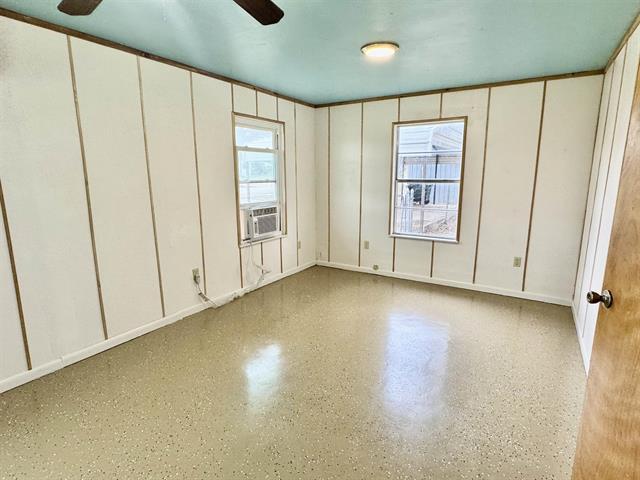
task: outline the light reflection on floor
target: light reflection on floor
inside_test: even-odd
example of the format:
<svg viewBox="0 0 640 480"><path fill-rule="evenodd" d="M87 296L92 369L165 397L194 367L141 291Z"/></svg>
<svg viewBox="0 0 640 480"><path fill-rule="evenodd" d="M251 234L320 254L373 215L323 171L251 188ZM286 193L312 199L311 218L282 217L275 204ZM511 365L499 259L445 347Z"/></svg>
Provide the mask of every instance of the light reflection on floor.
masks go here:
<svg viewBox="0 0 640 480"><path fill-rule="evenodd" d="M393 312L389 315L385 355L384 384L384 404L388 414L396 423L396 428L400 427L409 431L415 426L431 417L437 416L443 405L442 391L444 378L446 374L449 334L446 326L428 321L423 317Z"/></svg>
<svg viewBox="0 0 640 480"><path fill-rule="evenodd" d="M584 374L569 308L324 268L314 268L257 290L217 310L209 310L131 341L0 396L0 479L40 480L77 479L103 480L204 479L288 479L323 480L403 479L438 480L569 480L584 387Z"/></svg>
<svg viewBox="0 0 640 480"><path fill-rule="evenodd" d="M277 344L272 344L258 350L254 356L247 362L244 368L246 378L248 399L250 406L255 407L263 406L277 391L279 386L281 363L281 347Z"/></svg>

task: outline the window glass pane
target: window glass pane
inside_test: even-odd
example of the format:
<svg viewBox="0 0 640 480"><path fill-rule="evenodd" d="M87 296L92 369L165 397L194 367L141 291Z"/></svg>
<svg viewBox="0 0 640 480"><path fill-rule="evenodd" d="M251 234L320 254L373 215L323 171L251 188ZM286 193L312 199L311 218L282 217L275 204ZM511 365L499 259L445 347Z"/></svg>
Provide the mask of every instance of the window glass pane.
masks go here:
<svg viewBox="0 0 640 480"><path fill-rule="evenodd" d="M240 204L246 204L250 203L249 195L248 184L244 183L240 183L239 186L239 192Z"/></svg>
<svg viewBox="0 0 640 480"><path fill-rule="evenodd" d="M269 182L265 183L240 183L240 201L241 205L260 203L276 203L278 199L276 182Z"/></svg>
<svg viewBox="0 0 640 480"><path fill-rule="evenodd" d="M464 122L460 121L453 122L413 125L399 125L398 130L397 179L459 179L461 172L462 154L464 130Z"/></svg>
<svg viewBox="0 0 640 480"><path fill-rule="evenodd" d="M275 153L267 152L238 151L238 166L239 178L241 182L270 181L275 182L277 173L276 163L277 157Z"/></svg>
<svg viewBox="0 0 640 480"><path fill-rule="evenodd" d="M262 148L275 149L275 131L268 129L263 129L255 127L237 126L235 127L236 137L236 146L241 147Z"/></svg>
<svg viewBox="0 0 640 480"><path fill-rule="evenodd" d="M459 180L461 175L462 153L450 153L448 154L424 154L420 155L412 154L398 154L397 179L434 180L432 179Z"/></svg>
<svg viewBox="0 0 640 480"><path fill-rule="evenodd" d="M398 183L396 189L394 233L416 235L448 239L456 239L458 216L458 203L460 187L458 183L437 184L431 183Z"/></svg>

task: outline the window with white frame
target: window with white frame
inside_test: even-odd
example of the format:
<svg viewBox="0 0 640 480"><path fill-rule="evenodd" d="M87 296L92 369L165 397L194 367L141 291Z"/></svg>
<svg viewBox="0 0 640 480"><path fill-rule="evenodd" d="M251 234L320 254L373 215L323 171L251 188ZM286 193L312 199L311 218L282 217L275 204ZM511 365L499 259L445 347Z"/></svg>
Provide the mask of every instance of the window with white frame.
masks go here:
<svg viewBox="0 0 640 480"><path fill-rule="evenodd" d="M284 156L284 129L282 123L258 118L235 115L234 133L235 137L235 154L238 204L240 224L240 239L243 244L270 238L284 234L286 230L284 210L285 198L284 177L285 173Z"/></svg>
<svg viewBox="0 0 640 480"><path fill-rule="evenodd" d="M454 242L458 241L459 233L466 124L466 117L434 121L398 123L394 125L394 146L391 236L419 238L429 240Z"/></svg>

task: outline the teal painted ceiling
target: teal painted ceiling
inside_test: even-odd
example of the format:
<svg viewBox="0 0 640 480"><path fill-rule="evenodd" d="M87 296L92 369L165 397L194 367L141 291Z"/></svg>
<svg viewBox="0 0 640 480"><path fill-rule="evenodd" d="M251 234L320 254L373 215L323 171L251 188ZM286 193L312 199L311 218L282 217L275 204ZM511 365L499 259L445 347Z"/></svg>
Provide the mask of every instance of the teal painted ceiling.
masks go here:
<svg viewBox="0 0 640 480"><path fill-rule="evenodd" d="M0 0L1 7L94 35L316 104L337 101L597 69L603 66L640 9L640 0L275 0L286 14L279 24L263 27L231 0L105 0L89 17L69 17L56 10L57 0ZM359 52L360 45L377 40L391 40L400 44L400 50L392 60L382 63L369 61Z"/></svg>

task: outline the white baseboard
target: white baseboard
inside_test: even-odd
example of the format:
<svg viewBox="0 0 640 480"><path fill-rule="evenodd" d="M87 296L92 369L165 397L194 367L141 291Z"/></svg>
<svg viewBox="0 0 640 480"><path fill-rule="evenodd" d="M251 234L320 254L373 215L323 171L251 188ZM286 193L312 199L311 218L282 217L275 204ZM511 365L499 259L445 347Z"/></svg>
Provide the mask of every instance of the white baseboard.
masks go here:
<svg viewBox="0 0 640 480"><path fill-rule="evenodd" d="M259 285L250 285L212 300L216 304L221 306L252 291L309 268L317 264L322 266L401 279L409 280L513 297L572 307L575 321L575 312L571 300L558 298L526 292L516 291L481 285L389 271L375 271L370 268L323 261L312 261L283 273L270 276ZM0 381L0 393L16 387L121 344L201 311L209 307L205 303L195 305L176 313L106 340L94 345L70 354L64 355L60 358ZM586 364L583 346L580 340L580 347Z"/></svg>
<svg viewBox="0 0 640 480"><path fill-rule="evenodd" d="M160 328L173 323L211 307L204 302L190 307L165 317L129 331L115 336L91 346L69 354L64 355L55 360L36 367L31 370L17 374L0 381L0 393L7 391L70 365ZM221 306L252 291L304 270L315 265L317 262L310 262L283 273L279 273L266 279L259 286L251 285L211 300L217 305Z"/></svg>
<svg viewBox="0 0 640 480"><path fill-rule="evenodd" d="M415 281L476 291L542 302L565 306L571 306L571 300L527 292L511 290L488 286L469 283L428 277L418 275L387 271L378 270L374 270L368 267L361 267L333 262L321 261L317 261L317 265L334 268L395 278Z"/></svg>

